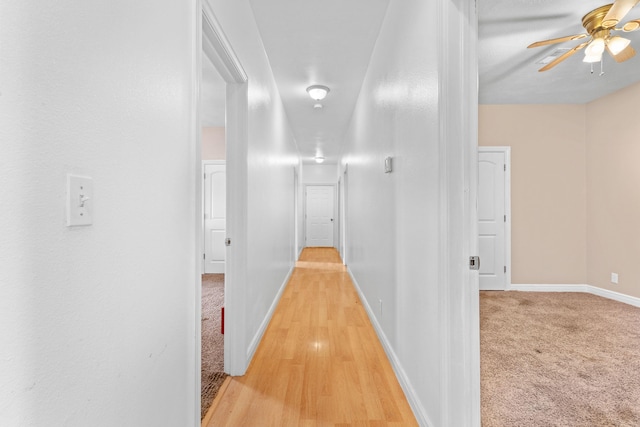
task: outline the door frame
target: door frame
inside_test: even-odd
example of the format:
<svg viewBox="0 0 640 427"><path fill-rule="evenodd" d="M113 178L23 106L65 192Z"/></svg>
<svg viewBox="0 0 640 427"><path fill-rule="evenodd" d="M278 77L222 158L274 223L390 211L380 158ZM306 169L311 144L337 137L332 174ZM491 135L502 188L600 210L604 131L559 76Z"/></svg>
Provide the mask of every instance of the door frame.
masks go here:
<svg viewBox="0 0 640 427"><path fill-rule="evenodd" d="M203 236L204 231L202 197L203 171L201 161L202 148L200 114L202 110L200 97L202 61L205 54L226 83L226 122L225 126L227 189L227 236L232 243L226 250L225 293L225 308L226 326L224 338L224 371L231 375L243 375L248 367L247 343L245 323L246 315L246 275L244 267L247 259L247 194L248 172L246 162L248 147L248 77L216 18L212 9L207 2L196 0L197 14L195 60L198 74L194 86L197 95L195 124L196 156L198 162L195 195L197 220L195 234L196 253L194 267L197 273L195 284L195 351L193 356L195 360L195 413L199 416L201 409L201 287L202 255L204 247Z"/></svg>
<svg viewBox="0 0 640 427"><path fill-rule="evenodd" d="M343 265L348 266L347 259L347 216L348 210L347 206L348 192L347 188L348 184L348 163L345 163L339 183L342 187L341 192L340 212L339 213L340 228L341 232L339 237L340 241L340 254L342 258Z"/></svg>
<svg viewBox="0 0 640 427"><path fill-rule="evenodd" d="M334 246L338 251L342 260L342 252L343 252L341 244L342 244L341 235L342 237L342 223L340 219L341 214L342 210L342 178L340 175L336 184L336 193L335 198L337 205L334 210L336 214L335 222L337 223L335 229L335 234L337 238L334 243L336 244Z"/></svg>
<svg viewBox="0 0 640 427"><path fill-rule="evenodd" d="M437 81L438 125L438 144L439 150L438 169L440 188L440 232L438 236L440 245L438 295L440 332L439 343L441 353L440 424L456 426L481 426L480 385L480 347L478 271L470 269L469 257L478 254L478 225L477 202L478 170L478 17L475 2L440 0L438 4L438 32L441 36L436 41L439 76L448 76Z"/></svg>
<svg viewBox="0 0 640 427"><path fill-rule="evenodd" d="M505 171L504 189L505 217L506 215L504 241L505 239L505 263L506 267L505 282L505 290L511 290L511 272L512 268L511 263L511 181L511 146L480 146L478 149L478 153L503 153L506 168ZM480 196L478 192L478 197Z"/></svg>
<svg viewBox="0 0 640 427"><path fill-rule="evenodd" d="M202 172L201 176L203 180L202 185L202 197L201 201L202 205L202 215L201 215L203 234L203 254L207 253L206 252L205 244L205 239L204 234L206 233L205 226L204 210L205 192L204 193L205 187L204 181L205 173L205 165L226 165L226 160L202 160ZM202 266L202 274L205 274L205 264L203 261ZM225 175L226 173L226 167L225 169ZM225 267L226 265L226 259L225 261Z"/></svg>
<svg viewBox="0 0 640 427"><path fill-rule="evenodd" d="M293 235L294 242L293 246L292 267L294 266L300 255L299 246L299 238L300 240L299 231L299 175L298 170L295 165L293 168L293 204L294 202L293 211L293 224L294 228Z"/></svg>
<svg viewBox="0 0 640 427"><path fill-rule="evenodd" d="M333 188L333 219L334 219L332 227L333 243L331 247L336 248L337 237L336 236L336 225L339 220L336 209L337 208L336 197L337 196L336 185L335 183L305 183L303 187L303 219L304 217L303 225L304 247L307 247L307 188L310 186L324 186Z"/></svg>

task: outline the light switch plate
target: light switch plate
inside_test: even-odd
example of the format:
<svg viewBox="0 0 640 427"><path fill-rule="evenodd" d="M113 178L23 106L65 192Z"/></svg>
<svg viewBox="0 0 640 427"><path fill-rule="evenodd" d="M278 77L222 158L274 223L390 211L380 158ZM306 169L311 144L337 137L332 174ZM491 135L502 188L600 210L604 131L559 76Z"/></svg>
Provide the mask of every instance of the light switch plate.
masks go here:
<svg viewBox="0 0 640 427"><path fill-rule="evenodd" d="M67 174L67 226L78 226L91 225L93 222L93 180L89 177Z"/></svg>
<svg viewBox="0 0 640 427"><path fill-rule="evenodd" d="M392 171L392 157L386 157L385 160L384 165L384 169L385 173L391 173Z"/></svg>
<svg viewBox="0 0 640 427"><path fill-rule="evenodd" d="M611 276L611 283L615 284L619 284L618 283L619 278L617 273L613 273L612 271Z"/></svg>

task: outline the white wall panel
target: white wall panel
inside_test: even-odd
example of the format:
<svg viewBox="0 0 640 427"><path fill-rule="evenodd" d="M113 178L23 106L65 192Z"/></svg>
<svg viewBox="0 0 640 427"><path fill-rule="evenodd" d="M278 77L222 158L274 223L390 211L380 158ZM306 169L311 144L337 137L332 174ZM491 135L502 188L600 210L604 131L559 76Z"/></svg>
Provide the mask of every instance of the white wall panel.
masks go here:
<svg viewBox="0 0 640 427"><path fill-rule="evenodd" d="M347 242L350 268L362 289L387 337L399 358L426 410L438 426L440 368L439 354L433 348L434 338L438 336L438 299L433 297L438 279L439 245L438 239L439 229L438 101L437 50L425 48L424 40L437 39L435 20L437 3L414 1L405 2L391 1L361 92L349 132L345 139L347 146L343 162L348 163L348 195ZM393 156L393 173L384 174L384 159ZM379 311L380 299L383 309Z"/></svg>
<svg viewBox="0 0 640 427"><path fill-rule="evenodd" d="M397 362L396 372L401 374L414 409L421 423L431 425L467 425L469 407L473 390L450 376L451 368L462 360L462 354L447 355L454 345L468 346L473 334L463 337L469 330L451 321L450 316L465 317L448 307L464 307L470 288L464 289L465 256L468 252L469 234L465 234L468 218L461 202L465 202L464 171L468 160L463 153L476 143L468 138L458 140L458 134L450 133L450 139L443 137L452 128L458 128L460 134L473 133L463 123L462 110L446 109L445 104L456 101L440 98L443 89L459 83L447 83L449 69L441 62L449 56L461 58L460 50L466 41L452 39L448 49L438 50L447 44L440 33L443 10L464 29L455 37L461 37L468 28L469 5L463 4L458 10L447 1L391 0L347 134L341 168L347 168L347 217L346 221L348 265L367 301ZM393 173L384 173L384 158L393 157ZM456 402L449 400L449 392L460 393ZM455 302L446 295L460 291ZM466 86L457 96L468 94Z"/></svg>
<svg viewBox="0 0 640 427"><path fill-rule="evenodd" d="M0 3L0 67L3 77L0 86L0 205L0 326L0 426L128 426L161 425L187 426L196 424L195 286L196 168L199 162L194 133L195 36L198 26L196 1L168 1L159 6L155 1L30 2L9 1ZM67 172L93 177L93 226L65 227L65 185Z"/></svg>

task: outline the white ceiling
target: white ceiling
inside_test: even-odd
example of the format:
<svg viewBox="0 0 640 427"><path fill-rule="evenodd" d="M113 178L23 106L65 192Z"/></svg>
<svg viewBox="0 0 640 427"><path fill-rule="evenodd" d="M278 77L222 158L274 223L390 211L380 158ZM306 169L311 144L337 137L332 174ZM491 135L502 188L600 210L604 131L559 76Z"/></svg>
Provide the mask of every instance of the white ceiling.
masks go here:
<svg viewBox="0 0 640 427"><path fill-rule="evenodd" d="M316 155L323 155L328 163L335 163L341 153L342 139L351 117L388 4L388 0L324 0L320 2L297 0L249 0L303 161L311 162ZM543 66L535 63L558 48L571 48L581 42L576 41L531 49L525 48L532 42L585 32L580 21L586 13L607 3L597 0L477 0L479 17L479 79L481 104L546 103L585 103L640 81L640 31L621 34L631 40L639 55L619 65L605 54L604 75L600 76L599 63L591 75L590 65L582 62L583 53L579 52L554 68L543 73L536 71ZM224 126L224 84L210 62L206 58L203 62L203 126ZM327 85L331 89L320 111L313 108L314 101L307 95L306 88L313 84ZM640 5L631 11L623 21L640 18Z"/></svg>
<svg viewBox="0 0 640 427"><path fill-rule="evenodd" d="M585 32L581 22L586 13L610 2L598 0L478 0L479 26L479 95L481 104L546 103L586 103L640 81L640 31L630 33L616 32L629 40L639 54L626 62L618 64L605 53L604 58L604 75L600 76L600 63L594 65L594 74L590 73L590 65L582 62L584 55L581 50L549 71L537 72L543 65L535 63L558 48L572 48L587 39L530 49L526 47L533 42ZM640 18L640 7L636 6L622 22Z"/></svg>

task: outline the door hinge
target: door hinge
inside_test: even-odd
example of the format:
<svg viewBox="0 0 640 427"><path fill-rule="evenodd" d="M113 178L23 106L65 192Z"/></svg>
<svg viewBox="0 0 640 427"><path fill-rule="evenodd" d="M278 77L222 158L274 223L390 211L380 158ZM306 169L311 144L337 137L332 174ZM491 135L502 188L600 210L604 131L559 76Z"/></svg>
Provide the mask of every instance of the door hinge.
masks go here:
<svg viewBox="0 0 640 427"><path fill-rule="evenodd" d="M469 269L472 270L479 270L480 268L480 257L478 256L470 256L469 259Z"/></svg>
<svg viewBox="0 0 640 427"><path fill-rule="evenodd" d="M504 215L504 221L506 224L506 215Z"/></svg>
<svg viewBox="0 0 640 427"><path fill-rule="evenodd" d="M203 259L206 259L206 254L203 254Z"/></svg>
<svg viewBox="0 0 640 427"><path fill-rule="evenodd" d="M505 265L504 268L504 273L506 273L507 269Z"/></svg>
<svg viewBox="0 0 640 427"><path fill-rule="evenodd" d="M225 240L225 244L226 246L230 246L231 244L231 240L230 238L226 238Z"/></svg>
<svg viewBox="0 0 640 427"><path fill-rule="evenodd" d="M503 169L506 173L506 164L503 165Z"/></svg>
<svg viewBox="0 0 640 427"><path fill-rule="evenodd" d="M207 176L206 173L206 172L203 174L204 176L205 181Z"/></svg>

